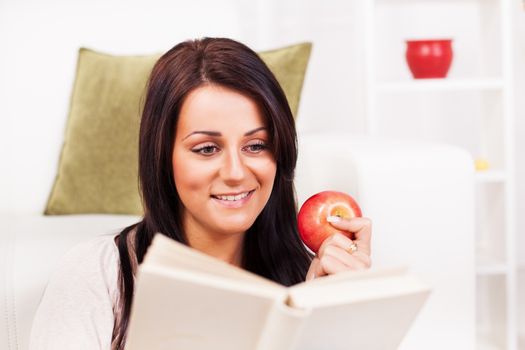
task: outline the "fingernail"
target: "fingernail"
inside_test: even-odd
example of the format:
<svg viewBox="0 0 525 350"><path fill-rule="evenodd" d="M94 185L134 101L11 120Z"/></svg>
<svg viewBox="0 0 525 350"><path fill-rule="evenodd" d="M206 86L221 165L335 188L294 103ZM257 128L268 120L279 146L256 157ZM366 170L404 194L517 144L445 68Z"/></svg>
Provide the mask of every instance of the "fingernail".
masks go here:
<svg viewBox="0 0 525 350"><path fill-rule="evenodd" d="M342 220L341 217L337 216L328 216L327 219L328 222L340 222Z"/></svg>

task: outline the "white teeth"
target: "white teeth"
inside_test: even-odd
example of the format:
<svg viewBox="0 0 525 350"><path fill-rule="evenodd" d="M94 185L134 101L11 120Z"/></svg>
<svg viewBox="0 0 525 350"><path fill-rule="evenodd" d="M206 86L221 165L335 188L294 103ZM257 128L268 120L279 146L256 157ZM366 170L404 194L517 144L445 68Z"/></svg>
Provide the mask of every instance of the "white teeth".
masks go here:
<svg viewBox="0 0 525 350"><path fill-rule="evenodd" d="M231 201L235 201L240 200L248 196L250 192L246 192L235 196L230 195L226 196L214 196L217 198L223 200Z"/></svg>

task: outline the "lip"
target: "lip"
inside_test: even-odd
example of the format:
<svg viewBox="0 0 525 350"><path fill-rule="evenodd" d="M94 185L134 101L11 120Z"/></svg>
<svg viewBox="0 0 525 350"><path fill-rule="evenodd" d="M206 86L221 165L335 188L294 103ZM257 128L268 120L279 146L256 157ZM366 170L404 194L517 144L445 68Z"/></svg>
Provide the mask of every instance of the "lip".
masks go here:
<svg viewBox="0 0 525 350"><path fill-rule="evenodd" d="M233 196L248 192L249 194L244 198L236 201L232 201L222 200L217 198L211 195L211 199L216 203L223 207L230 208L239 208L245 205L251 198L255 190L249 190L251 191L247 191L239 192L235 194L231 193L232 194L221 194L221 196L225 196L228 195Z"/></svg>

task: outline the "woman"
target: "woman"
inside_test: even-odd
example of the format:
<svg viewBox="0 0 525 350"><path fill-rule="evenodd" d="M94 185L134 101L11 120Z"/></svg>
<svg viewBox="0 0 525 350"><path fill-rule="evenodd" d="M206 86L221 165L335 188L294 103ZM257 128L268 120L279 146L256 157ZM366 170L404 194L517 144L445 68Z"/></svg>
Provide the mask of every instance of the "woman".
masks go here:
<svg viewBox="0 0 525 350"><path fill-rule="evenodd" d="M140 128L139 157L139 176L145 214L142 221L125 229L113 240L102 239L70 254L68 262L77 260L91 266L89 277L98 283L88 285L89 293L82 292L81 280L77 285L63 277L50 281L33 327L32 345L36 348L45 348L50 344L68 345L67 340L58 343L50 334L65 336L71 339L70 346L89 343L89 348L124 349L134 287L134 276L155 233L159 232L210 255L287 286L317 277L342 271L369 267L371 223L369 219L335 220L331 225L355 235L354 242L341 233L327 238L314 258L306 249L298 236L293 180L297 156L296 132L292 115L283 91L273 75L256 53L242 44L229 39L206 38L179 44L162 56L155 65L150 76ZM65 312L56 306L64 303L54 291L54 285L69 289L66 302L75 310L67 312L71 320L53 323L45 312ZM92 265L82 261L86 256L99 256ZM102 298L107 306L102 311L93 307ZM64 275L82 276L86 271L67 271ZM92 302L80 299L80 295L96 295ZM74 308L77 303L88 306Z"/></svg>

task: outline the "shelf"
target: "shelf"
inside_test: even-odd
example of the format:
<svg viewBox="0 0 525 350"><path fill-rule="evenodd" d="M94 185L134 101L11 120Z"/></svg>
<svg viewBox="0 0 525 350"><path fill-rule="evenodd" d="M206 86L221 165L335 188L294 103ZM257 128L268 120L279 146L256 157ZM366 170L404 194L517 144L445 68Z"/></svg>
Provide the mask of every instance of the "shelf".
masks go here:
<svg viewBox="0 0 525 350"><path fill-rule="evenodd" d="M513 92L512 39L513 6L511 0L367 0L365 45L366 109L366 131L374 136L418 139L455 145L468 151L473 159L488 160L488 169L475 171L475 237L476 321L476 350L517 350L519 336L519 349L525 349L525 269L519 269L521 279L516 287L516 258L513 250L518 242L514 228L515 214L515 174L508 160L514 155L514 96ZM413 79L406 58L406 39L449 38L453 39L453 61L447 78L435 79Z"/></svg>
<svg viewBox="0 0 525 350"><path fill-rule="evenodd" d="M505 275L508 271L507 265L504 263L480 263L476 269L476 272L478 276L499 275Z"/></svg>
<svg viewBox="0 0 525 350"><path fill-rule="evenodd" d="M502 79L422 79L420 80L411 80L392 82L381 82L376 84L376 91L383 93L399 93L436 91L434 92L447 91L500 91L504 88L504 84Z"/></svg>
<svg viewBox="0 0 525 350"><path fill-rule="evenodd" d="M389 83L393 80L409 81L411 77L405 57L406 47L406 40L417 39L429 39L448 38L452 39L453 58L448 80L453 77L462 80L475 81L503 77L505 51L500 49L502 45L503 31L502 25L503 19L499 0L490 0L486 1L476 0L381 0L376 0L372 15L373 21L371 27L373 38L371 53L369 57L374 64L373 73L377 83ZM480 87L484 89L494 90L493 83L489 83L489 87ZM406 90L394 88L394 92L401 92ZM503 85L499 81L495 85Z"/></svg>
<svg viewBox="0 0 525 350"><path fill-rule="evenodd" d="M505 171L501 170L485 170L483 171L476 171L475 176L476 183L502 183L506 181L506 176Z"/></svg>
<svg viewBox="0 0 525 350"><path fill-rule="evenodd" d="M485 254L478 252L477 256L476 267L477 265L476 272L478 276L489 275L505 275L508 271L508 265L503 259L499 259L495 257L489 256Z"/></svg>
<svg viewBox="0 0 525 350"><path fill-rule="evenodd" d="M477 350L503 350L504 348L503 346L496 344L493 342L489 340L482 337L478 337L476 347Z"/></svg>

